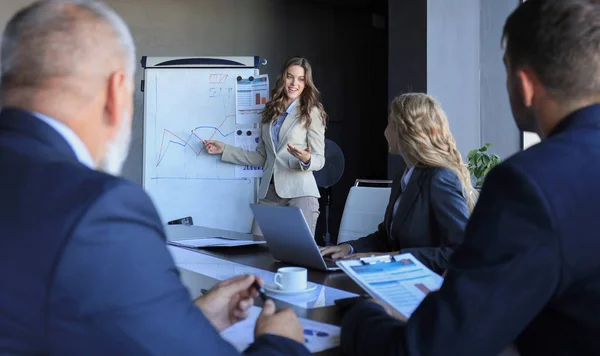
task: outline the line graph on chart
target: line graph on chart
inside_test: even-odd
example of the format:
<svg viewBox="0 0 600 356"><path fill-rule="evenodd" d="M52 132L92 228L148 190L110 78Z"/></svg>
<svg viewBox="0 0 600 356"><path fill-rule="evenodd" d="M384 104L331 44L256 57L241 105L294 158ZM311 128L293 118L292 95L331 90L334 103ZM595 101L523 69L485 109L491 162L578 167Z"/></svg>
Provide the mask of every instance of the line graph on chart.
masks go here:
<svg viewBox="0 0 600 356"><path fill-rule="evenodd" d="M204 125L193 128L186 140L185 140L168 129L163 129L163 134L160 146L159 153L156 165L158 167L165 156L170 145L173 144L178 145L185 148L188 147L198 156L201 154L205 147L203 141L212 140L215 136L218 133L222 139L227 137L234 133L234 131L227 133L223 133L220 129L224 122L230 117L235 117L235 115L228 115L219 127L209 126ZM204 138L199 135L203 134L196 131L205 129L212 130L212 134ZM177 140L169 139L165 147L165 139L167 134L172 136ZM193 143L197 141L200 146L199 148ZM190 141L194 138L193 142Z"/></svg>
<svg viewBox="0 0 600 356"><path fill-rule="evenodd" d="M216 127L208 124L195 126L188 129L178 130L163 128L155 163L156 173L151 179L156 180L202 180L225 181L244 181L251 183L249 179L232 177L232 165L220 162L220 156L210 155L206 152L204 142L213 139L225 142L232 141L234 130L235 115L227 115Z"/></svg>

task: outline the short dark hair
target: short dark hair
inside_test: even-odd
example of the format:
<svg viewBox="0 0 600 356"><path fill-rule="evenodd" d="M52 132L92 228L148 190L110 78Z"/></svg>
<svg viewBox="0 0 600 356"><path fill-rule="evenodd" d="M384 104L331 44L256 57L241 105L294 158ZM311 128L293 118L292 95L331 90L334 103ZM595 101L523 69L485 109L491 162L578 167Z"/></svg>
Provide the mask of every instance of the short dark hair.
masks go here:
<svg viewBox="0 0 600 356"><path fill-rule="evenodd" d="M528 66L536 73L540 81L552 96L558 100L569 100L583 98L600 93L600 0L526 0L508 18L504 26L503 41L507 56L513 70Z"/></svg>

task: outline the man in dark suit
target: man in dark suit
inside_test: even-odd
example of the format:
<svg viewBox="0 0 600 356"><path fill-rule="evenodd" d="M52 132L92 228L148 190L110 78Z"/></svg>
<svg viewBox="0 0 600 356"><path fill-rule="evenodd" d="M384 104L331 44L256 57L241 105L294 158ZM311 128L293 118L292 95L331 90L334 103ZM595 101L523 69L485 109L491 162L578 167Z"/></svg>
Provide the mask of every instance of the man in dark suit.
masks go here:
<svg viewBox="0 0 600 356"><path fill-rule="evenodd" d="M219 331L246 317L256 292L251 287L256 277L244 276L221 282L204 296L192 302L189 294L180 282L178 273L166 248L164 231L152 202L140 187L94 169L99 168L114 174L120 170L128 149L131 121L135 51L131 34L119 16L103 4L93 1L39 1L17 13L8 24L2 39L1 93L3 108L0 116L0 257L0 354L115 355L232 355L238 352L219 336ZM256 341L245 353L267 355L308 354L299 320L290 309L276 312L272 301L267 301L256 325Z"/></svg>
<svg viewBox="0 0 600 356"><path fill-rule="evenodd" d="M507 20L504 30L505 60L511 106L519 128L536 131L543 139L541 143L510 158L493 170L486 179L481 196L467 227L464 243L455 250L445 282L440 290L429 294L406 323L390 316L383 307L371 302L364 302L352 309L343 324L342 345L348 355L497 355L513 341L521 355L600 355L600 222L600 5L599 0L529 0L519 6Z"/></svg>

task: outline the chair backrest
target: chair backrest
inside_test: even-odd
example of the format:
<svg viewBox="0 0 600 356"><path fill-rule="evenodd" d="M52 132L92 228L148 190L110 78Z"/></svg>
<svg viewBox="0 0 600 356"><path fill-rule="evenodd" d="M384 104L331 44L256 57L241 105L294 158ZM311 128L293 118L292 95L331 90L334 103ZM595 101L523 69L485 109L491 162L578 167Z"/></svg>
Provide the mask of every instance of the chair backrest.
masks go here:
<svg viewBox="0 0 600 356"><path fill-rule="evenodd" d="M378 226L383 220L391 192L391 188L386 186L382 187L375 187L359 186L360 183L381 184L385 184L389 185L393 181L357 180L354 186L350 190L348 195L343 213L339 231L337 243L341 243L356 239L367 235L376 231Z"/></svg>

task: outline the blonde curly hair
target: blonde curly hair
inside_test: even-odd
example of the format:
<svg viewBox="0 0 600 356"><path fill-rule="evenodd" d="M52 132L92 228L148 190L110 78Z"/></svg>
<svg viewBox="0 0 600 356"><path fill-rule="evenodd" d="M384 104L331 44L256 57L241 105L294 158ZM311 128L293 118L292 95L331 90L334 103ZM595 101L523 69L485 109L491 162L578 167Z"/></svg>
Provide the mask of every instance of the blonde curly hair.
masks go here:
<svg viewBox="0 0 600 356"><path fill-rule="evenodd" d="M447 117L439 104L433 97L422 93L407 93L396 97L391 104L390 122L398 136L397 148L408 166L441 167L451 169L457 175L463 186L463 195L466 199L470 212L474 208L478 195L477 191L473 188L469 171L457 149L455 140L450 130Z"/></svg>

